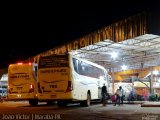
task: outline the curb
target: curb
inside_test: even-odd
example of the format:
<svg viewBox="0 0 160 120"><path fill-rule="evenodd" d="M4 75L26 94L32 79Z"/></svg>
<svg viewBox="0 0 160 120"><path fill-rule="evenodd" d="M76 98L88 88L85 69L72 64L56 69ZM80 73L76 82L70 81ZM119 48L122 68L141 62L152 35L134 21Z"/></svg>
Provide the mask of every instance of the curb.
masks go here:
<svg viewBox="0 0 160 120"><path fill-rule="evenodd" d="M160 105L156 105L146 104L141 104L141 107L160 107Z"/></svg>

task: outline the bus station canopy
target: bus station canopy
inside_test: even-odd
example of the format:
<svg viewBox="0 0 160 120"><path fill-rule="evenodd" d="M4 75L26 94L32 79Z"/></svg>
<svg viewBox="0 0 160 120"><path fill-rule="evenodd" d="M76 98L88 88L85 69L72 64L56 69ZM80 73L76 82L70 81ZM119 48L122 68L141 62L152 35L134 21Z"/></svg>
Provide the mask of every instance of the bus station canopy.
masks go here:
<svg viewBox="0 0 160 120"><path fill-rule="evenodd" d="M101 41L92 45L87 46L82 48L78 50L73 50L71 53L76 56L95 62L104 66L108 69L112 68L115 71L120 71L122 70L121 66L124 65L128 66L127 67L127 69L141 69L153 66L159 66L160 64L160 36L158 35L150 34L146 34L134 38L119 42L116 42L116 43L111 40L107 39L108 40Z"/></svg>

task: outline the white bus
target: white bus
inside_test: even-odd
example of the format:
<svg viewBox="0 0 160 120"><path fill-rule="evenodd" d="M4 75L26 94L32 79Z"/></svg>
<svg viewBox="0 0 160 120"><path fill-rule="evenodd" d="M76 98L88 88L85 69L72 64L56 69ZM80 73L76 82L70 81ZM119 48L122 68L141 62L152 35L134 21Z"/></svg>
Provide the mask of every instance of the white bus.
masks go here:
<svg viewBox="0 0 160 120"><path fill-rule="evenodd" d="M78 58L69 54L69 55L64 54L66 55L58 55L42 56L39 58L38 65L38 75L37 73L38 81L38 97L40 100L47 99L53 100L57 101L58 106L65 106L67 103L72 102L79 102L83 106L89 106L91 100L97 100L101 98L101 88L104 82L107 86L107 88L109 87L108 74L105 68L101 66L86 60Z"/></svg>

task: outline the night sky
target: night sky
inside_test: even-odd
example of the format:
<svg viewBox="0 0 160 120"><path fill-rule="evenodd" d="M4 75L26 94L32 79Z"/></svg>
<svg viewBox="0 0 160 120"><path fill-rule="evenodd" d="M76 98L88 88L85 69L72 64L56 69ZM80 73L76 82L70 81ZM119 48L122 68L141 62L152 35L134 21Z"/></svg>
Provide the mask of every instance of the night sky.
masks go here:
<svg viewBox="0 0 160 120"><path fill-rule="evenodd" d="M153 0L150 2L145 2L143 1L134 3L136 2L129 1L128 3L124 1L125 2L119 1L121 2L110 1L110 3L104 2L106 3L99 3L98 1L93 3L77 3L79 2L73 3L49 3L45 4L41 3L27 4L18 3L15 5L6 3L4 8L1 12L1 37L0 56L1 54L0 61L0 68L6 67L11 63L21 61L38 54L44 52L57 46L88 34L96 30L122 19L133 15L143 11L153 9L156 11L159 9L160 3L156 0L153 4Z"/></svg>

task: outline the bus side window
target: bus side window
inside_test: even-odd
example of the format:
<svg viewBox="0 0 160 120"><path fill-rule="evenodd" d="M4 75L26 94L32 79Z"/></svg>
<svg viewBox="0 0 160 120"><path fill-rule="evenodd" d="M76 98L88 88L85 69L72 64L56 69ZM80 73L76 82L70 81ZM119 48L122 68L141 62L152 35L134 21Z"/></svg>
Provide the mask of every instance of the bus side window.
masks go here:
<svg viewBox="0 0 160 120"><path fill-rule="evenodd" d="M78 74L78 59L77 61L74 57L73 59L73 63L74 69Z"/></svg>
<svg viewBox="0 0 160 120"><path fill-rule="evenodd" d="M35 73L36 78L37 76L37 66L35 66L35 72L34 70Z"/></svg>
<svg viewBox="0 0 160 120"><path fill-rule="evenodd" d="M82 75L83 75L83 71L82 66L80 60L78 63L78 73Z"/></svg>
<svg viewBox="0 0 160 120"><path fill-rule="evenodd" d="M34 63L33 66L33 71L36 78L37 76L37 72L38 68L37 64Z"/></svg>

